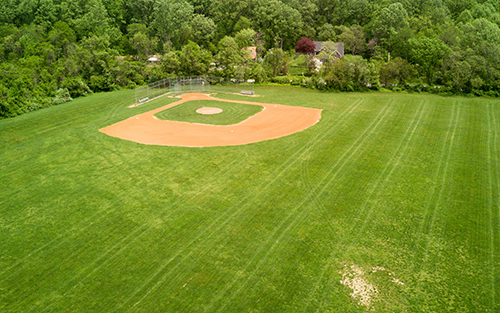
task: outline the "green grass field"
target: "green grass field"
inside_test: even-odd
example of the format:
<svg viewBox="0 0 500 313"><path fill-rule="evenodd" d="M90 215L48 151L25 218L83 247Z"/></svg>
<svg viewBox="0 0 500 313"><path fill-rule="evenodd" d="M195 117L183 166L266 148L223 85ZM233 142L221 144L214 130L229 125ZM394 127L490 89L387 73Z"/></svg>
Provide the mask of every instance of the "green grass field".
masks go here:
<svg viewBox="0 0 500 313"><path fill-rule="evenodd" d="M195 100L193 101L188 101L157 113L155 115L158 119L195 123L215 125L231 125L239 123L259 112L264 108L261 106L237 103L232 103L210 100ZM209 115L205 115L197 113L196 110L204 107L209 107L218 108L224 110L220 113Z"/></svg>
<svg viewBox="0 0 500 313"><path fill-rule="evenodd" d="M143 145L107 136L98 129L177 100L164 97L132 109L127 108L134 100L133 90L98 94L0 122L0 312L367 312L500 312L500 104L499 100L386 93L340 94L288 87L256 87L257 101L323 109L321 122L304 131L282 138L241 146L205 148L186 148ZM242 96L217 94L221 98L249 100Z"/></svg>

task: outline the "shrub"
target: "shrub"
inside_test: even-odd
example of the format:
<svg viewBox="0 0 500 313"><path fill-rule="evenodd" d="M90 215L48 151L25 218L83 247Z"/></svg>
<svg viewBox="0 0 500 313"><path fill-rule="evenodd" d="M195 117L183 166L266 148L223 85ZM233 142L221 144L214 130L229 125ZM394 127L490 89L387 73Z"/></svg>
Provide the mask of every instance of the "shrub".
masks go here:
<svg viewBox="0 0 500 313"><path fill-rule="evenodd" d="M53 99L53 104L56 105L60 104L73 100L67 88L59 88L56 92L56 94L54 98Z"/></svg>
<svg viewBox="0 0 500 313"><path fill-rule="evenodd" d="M302 81L305 78L301 76L293 76L292 78L291 76L290 84L293 85L298 86L296 85L301 85Z"/></svg>
<svg viewBox="0 0 500 313"><path fill-rule="evenodd" d="M271 82L272 82L280 84L289 84L291 80L292 79L288 76L276 76L271 78Z"/></svg>
<svg viewBox="0 0 500 313"><path fill-rule="evenodd" d="M92 93L92 91L84 81L80 78L66 78L62 83L61 87L67 89L72 97L74 98L87 95Z"/></svg>
<svg viewBox="0 0 500 313"><path fill-rule="evenodd" d="M106 78L102 76L98 76L94 75L90 77L90 86L89 86L94 92L105 91L109 91L110 89L110 87Z"/></svg>
<svg viewBox="0 0 500 313"><path fill-rule="evenodd" d="M315 89L316 87L316 78L314 77L305 77L302 79L301 86L304 87L312 89Z"/></svg>
<svg viewBox="0 0 500 313"><path fill-rule="evenodd" d="M259 63L254 63L251 67L247 67L245 70L245 78L248 79L254 79L256 83L263 82L267 80L267 77L266 72L262 65Z"/></svg>

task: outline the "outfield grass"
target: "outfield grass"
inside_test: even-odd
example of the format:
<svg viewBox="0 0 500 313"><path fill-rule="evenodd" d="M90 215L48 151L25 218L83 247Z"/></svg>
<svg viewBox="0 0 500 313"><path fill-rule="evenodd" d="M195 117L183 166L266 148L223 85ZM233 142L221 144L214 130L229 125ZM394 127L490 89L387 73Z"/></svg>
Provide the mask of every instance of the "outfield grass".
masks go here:
<svg viewBox="0 0 500 313"><path fill-rule="evenodd" d="M155 115L158 119L166 120L216 125L231 125L239 123L263 110L262 106L237 103L232 103L210 100L195 100L182 103L166 110L159 112ZM205 115L197 113L196 110L204 107L218 108L224 110L220 113L209 115Z"/></svg>
<svg viewBox="0 0 500 313"><path fill-rule="evenodd" d="M98 94L0 122L0 312L367 312L367 308L351 297L350 277L378 291L369 307L377 312L500 312L500 105L499 100L385 93L335 94L293 87L254 87L259 101L323 109L321 121L309 129L286 137L242 146L203 148L189 148L143 145L107 136L97 129L174 101L167 96L132 109L126 107L134 102L133 90ZM217 94L221 98L249 100L243 96Z"/></svg>

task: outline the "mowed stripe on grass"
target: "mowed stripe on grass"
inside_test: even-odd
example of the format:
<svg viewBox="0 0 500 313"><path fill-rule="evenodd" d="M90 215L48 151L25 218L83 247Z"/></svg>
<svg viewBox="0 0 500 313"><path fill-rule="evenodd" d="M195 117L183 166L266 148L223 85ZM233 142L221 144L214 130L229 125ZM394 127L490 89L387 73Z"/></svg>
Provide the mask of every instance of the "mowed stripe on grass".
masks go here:
<svg viewBox="0 0 500 313"><path fill-rule="evenodd" d="M347 267L356 266L364 271L362 278L378 290L371 305L375 310L425 312L449 309L494 312L498 309L499 246L500 242L498 130L499 102L495 100L392 94L327 94L299 88L256 87L260 102L323 108L321 123L285 138L237 147L191 148L145 146L109 137L97 132L102 127L169 103L170 98L162 98L130 110L133 94L128 91L95 95L0 123L0 235L3 254L0 259L0 311L50 312L73 311L100 312L179 311L237 312L252 310L283 312L340 310L353 312L366 310L348 287L340 283ZM239 96L218 94L220 98L247 99Z"/></svg>

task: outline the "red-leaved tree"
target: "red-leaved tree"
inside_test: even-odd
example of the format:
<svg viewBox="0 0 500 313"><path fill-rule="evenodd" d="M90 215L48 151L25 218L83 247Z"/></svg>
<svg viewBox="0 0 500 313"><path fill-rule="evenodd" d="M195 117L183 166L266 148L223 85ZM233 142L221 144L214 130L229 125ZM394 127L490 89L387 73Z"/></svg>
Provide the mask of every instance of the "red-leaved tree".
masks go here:
<svg viewBox="0 0 500 313"><path fill-rule="evenodd" d="M297 43L295 50L299 53L313 53L315 50L315 45L311 39L306 37L302 37Z"/></svg>

